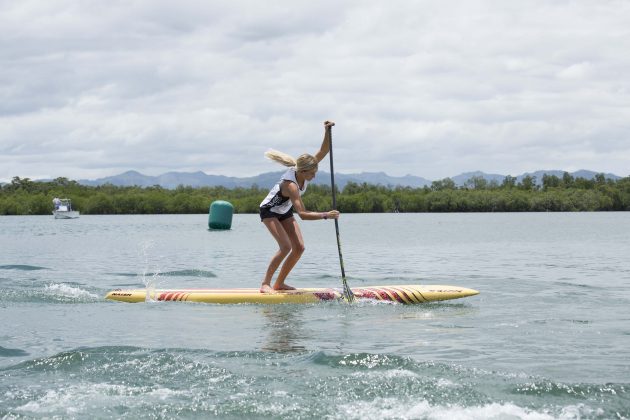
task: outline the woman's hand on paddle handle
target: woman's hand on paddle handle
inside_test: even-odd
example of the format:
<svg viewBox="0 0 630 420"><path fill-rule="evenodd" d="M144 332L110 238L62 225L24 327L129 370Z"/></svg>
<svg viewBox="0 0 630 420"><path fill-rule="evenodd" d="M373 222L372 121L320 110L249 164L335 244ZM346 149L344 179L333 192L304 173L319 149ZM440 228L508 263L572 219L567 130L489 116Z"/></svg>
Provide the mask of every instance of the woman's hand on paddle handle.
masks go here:
<svg viewBox="0 0 630 420"><path fill-rule="evenodd" d="M323 219L338 219L340 215L340 212L336 210L330 210L330 211L322 213Z"/></svg>
<svg viewBox="0 0 630 420"><path fill-rule="evenodd" d="M333 121L328 120L324 121L325 128L324 137L319 151L314 155L318 162L321 162L324 158L329 152L330 148L332 132L332 128L335 124Z"/></svg>

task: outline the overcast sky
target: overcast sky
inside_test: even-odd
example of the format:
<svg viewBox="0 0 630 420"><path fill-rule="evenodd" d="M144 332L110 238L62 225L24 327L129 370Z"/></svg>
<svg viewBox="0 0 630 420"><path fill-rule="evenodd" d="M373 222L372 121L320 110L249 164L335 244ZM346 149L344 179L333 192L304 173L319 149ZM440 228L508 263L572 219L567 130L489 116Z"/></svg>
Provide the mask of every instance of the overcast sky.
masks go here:
<svg viewBox="0 0 630 420"><path fill-rule="evenodd" d="M435 180L473 170L515 175L540 169L591 170L630 176L630 0L537 0L298 1L18 0L0 0L0 182L14 177L92 179L134 169L151 176L170 171L194 171L233 176L249 176L282 169L263 157L269 147L292 154L315 153L320 145L325 118L337 121L333 134L336 172L347 173L382 171L397 176L412 174Z"/></svg>

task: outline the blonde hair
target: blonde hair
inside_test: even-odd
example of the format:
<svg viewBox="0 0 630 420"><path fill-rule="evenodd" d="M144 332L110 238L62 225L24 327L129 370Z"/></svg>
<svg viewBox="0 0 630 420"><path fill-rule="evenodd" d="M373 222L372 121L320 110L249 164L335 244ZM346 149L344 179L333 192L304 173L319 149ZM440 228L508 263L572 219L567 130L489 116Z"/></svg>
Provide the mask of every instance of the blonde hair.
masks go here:
<svg viewBox="0 0 630 420"><path fill-rule="evenodd" d="M317 159L313 156L308 154L302 154L296 159L289 155L282 152L275 150L271 149L264 153L267 158L283 165L287 167L295 167L298 172L314 170L318 170L318 163Z"/></svg>

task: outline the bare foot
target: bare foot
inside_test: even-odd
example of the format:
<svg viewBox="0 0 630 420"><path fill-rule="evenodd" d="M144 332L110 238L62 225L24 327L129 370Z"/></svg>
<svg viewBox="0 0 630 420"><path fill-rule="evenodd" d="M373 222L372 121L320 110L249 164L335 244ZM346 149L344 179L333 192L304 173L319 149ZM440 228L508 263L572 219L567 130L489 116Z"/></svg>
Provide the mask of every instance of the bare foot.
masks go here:
<svg viewBox="0 0 630 420"><path fill-rule="evenodd" d="M274 290L296 290L296 288L283 283L284 284L278 285L274 285Z"/></svg>
<svg viewBox="0 0 630 420"><path fill-rule="evenodd" d="M275 291L271 286L267 284L263 284L260 289L260 292L263 293L275 293Z"/></svg>

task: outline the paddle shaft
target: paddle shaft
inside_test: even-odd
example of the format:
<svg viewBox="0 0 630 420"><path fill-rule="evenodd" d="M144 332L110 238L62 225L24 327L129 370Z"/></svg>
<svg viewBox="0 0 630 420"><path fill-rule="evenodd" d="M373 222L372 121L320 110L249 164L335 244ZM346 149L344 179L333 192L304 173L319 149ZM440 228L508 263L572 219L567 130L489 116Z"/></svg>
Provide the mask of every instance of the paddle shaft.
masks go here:
<svg viewBox="0 0 630 420"><path fill-rule="evenodd" d="M340 264L342 279L344 296L348 302L352 302L354 300L354 296L347 283L344 266L341 248L339 228L338 219L334 219L336 235L338 252ZM333 151L332 142L332 127L329 127L328 137L329 143L330 166L332 197L332 206L333 210L337 210L336 199L336 191L334 177Z"/></svg>

